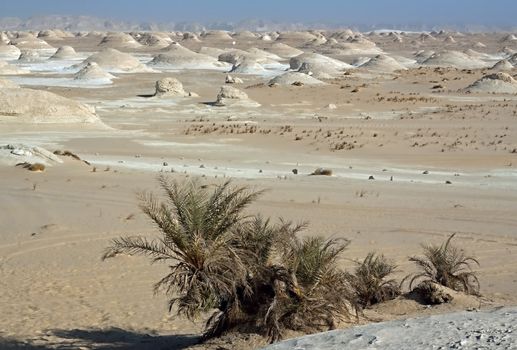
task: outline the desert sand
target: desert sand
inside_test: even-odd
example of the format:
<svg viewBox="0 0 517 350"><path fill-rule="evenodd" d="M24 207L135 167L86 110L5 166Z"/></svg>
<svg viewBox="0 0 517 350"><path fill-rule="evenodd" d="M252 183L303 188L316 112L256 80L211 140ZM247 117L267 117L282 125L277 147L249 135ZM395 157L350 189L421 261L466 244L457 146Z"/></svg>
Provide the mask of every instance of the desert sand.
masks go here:
<svg viewBox="0 0 517 350"><path fill-rule="evenodd" d="M430 315L517 305L517 96L515 60L516 41L504 33L391 33L387 31L360 33L347 30L331 31L250 33L202 32L67 33L62 31L3 32L0 47L0 214L2 240L0 247L0 348L140 349L229 348L237 349L265 347L264 339L232 340L218 344L196 345L203 327L203 318L193 324L168 312L166 296L153 293L152 286L168 268L139 257L122 256L103 262L100 257L112 238L135 234L157 237L157 231L139 210L136 191L157 190L156 175L164 174L180 181L196 178L207 186L231 178L234 183L268 191L249 209L270 217L311 222L305 234L351 239L342 264L347 269L370 251L382 252L398 264L396 279L416 271L407 256L419 254L421 243L439 243L455 232L458 245L478 257L482 297L431 307L401 299L369 308L360 324L425 316L433 325L444 316L449 328L472 313L437 316ZM363 342L372 337L383 343L382 324L364 328ZM515 319L515 308L478 313L485 322L501 317L503 310ZM45 171L33 172L15 164L44 163ZM319 167L332 169L333 176L308 176ZM346 331L331 341L349 341L356 331ZM385 324L398 333L406 321ZM420 318L408 328L428 327ZM272 348L291 349L293 342Z"/></svg>

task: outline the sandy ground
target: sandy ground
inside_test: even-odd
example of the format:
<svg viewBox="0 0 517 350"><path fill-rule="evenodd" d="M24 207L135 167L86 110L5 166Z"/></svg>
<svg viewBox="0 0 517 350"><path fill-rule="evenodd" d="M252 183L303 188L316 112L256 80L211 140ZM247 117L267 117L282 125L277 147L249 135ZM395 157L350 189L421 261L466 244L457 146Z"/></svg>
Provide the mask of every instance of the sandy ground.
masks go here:
<svg viewBox="0 0 517 350"><path fill-rule="evenodd" d="M387 75L358 70L328 81L325 86L266 86L270 77L241 74L244 84L237 86L261 107L212 106L226 73L212 69L149 73L118 74L113 86L66 86L71 73L57 71L42 73L34 66L30 74L10 78L23 86L45 90L94 106L103 125L24 124L0 121L0 146L20 143L40 146L51 151L69 149L91 165L67 157L38 174L10 164L0 164L0 291L0 348L171 348L184 348L197 342L203 322L190 323L167 312L165 296L152 294L152 285L164 272L167 266L150 266L144 258L122 257L103 262L99 258L111 238L132 234L157 235L147 219L139 212L136 191L157 189L155 178L161 172L181 181L195 177L210 185L231 177L235 183L269 191L249 209L270 216L311 222L306 234L348 237L352 242L343 261L344 268L373 249L383 253L398 263L397 279L415 270L406 257L419 253L421 243L441 242L452 233L457 233L457 243L478 257L483 307L517 304L517 153L517 96L502 94L469 94L459 91L484 75L486 70L415 68ZM418 306L395 303L371 312L377 321L466 308L462 303L430 310ZM152 99L156 79L172 75L200 97ZM374 40L383 51L412 57L413 48L380 37ZM72 38L59 43L70 45L84 56L99 49L93 40ZM504 45L488 35L459 40L459 50L480 39L489 45L485 50L496 54ZM331 168L333 177L307 176L318 167ZM149 61L153 52L132 52L144 62ZM203 45L224 48L229 43L208 42ZM429 42L418 47L436 50L440 46ZM247 43L242 48L267 44ZM446 87L432 89L439 82Z"/></svg>

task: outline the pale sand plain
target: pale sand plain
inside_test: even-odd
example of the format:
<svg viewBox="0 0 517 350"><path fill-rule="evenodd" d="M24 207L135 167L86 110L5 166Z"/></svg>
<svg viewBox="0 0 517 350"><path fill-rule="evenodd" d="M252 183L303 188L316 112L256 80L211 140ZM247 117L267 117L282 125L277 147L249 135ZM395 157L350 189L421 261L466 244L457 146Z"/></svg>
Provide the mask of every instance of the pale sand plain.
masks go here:
<svg viewBox="0 0 517 350"><path fill-rule="evenodd" d="M209 59L212 69L182 69L146 64L165 49L103 40L103 36L69 37L46 41L55 48L70 44L80 57L66 62L42 59L30 63L8 60L11 65L31 71L27 74L2 76L26 88L48 91L94 107L98 123L37 123L8 116L0 119L0 146L21 144L42 147L50 151L69 150L90 164L62 156L63 163L48 162L45 172L35 173L14 165L18 159L4 149L0 166L0 220L3 234L0 246L0 335L5 341L4 348L184 348L195 343L204 323L186 321L168 312L166 296L152 293L152 286L168 267L150 264L145 258L123 256L102 262L100 258L110 239L121 235L142 234L153 238L158 233L138 208L136 191L157 190L156 175L164 174L180 181L195 178L209 185L231 178L235 184L269 191L248 210L272 217L311 222L306 234L346 237L352 240L342 265L348 268L372 250L384 253L399 265L397 279L415 270L407 256L418 254L422 243L438 243L454 232L458 244L478 258L482 298L430 308L407 301L394 301L366 311L371 320L384 320L474 308L516 304L517 286L517 95L497 92L468 93L464 89L493 71L489 68L502 59L514 57L507 47L517 49L515 42L502 42L503 34L456 35L454 44L437 32L431 40L418 34L397 34L402 43L389 34L356 37L371 42L351 49L346 44L354 41L334 33L322 32L335 45L315 44L305 36L285 35L272 42L256 39L236 40L236 45L219 35L199 36L201 41L185 39L171 33L167 36L196 52L203 46L226 50L258 48L286 54L275 43L280 42L307 52L317 52L350 64L361 57L374 57L380 52L396 59L406 70L393 71L382 57L362 67L341 70L318 85L303 84L267 86L269 80L290 66L287 58L261 62L269 69L251 74L230 73L244 82L231 85L246 93L252 103L231 103L222 107L212 105L232 65ZM73 80L74 72L63 69L110 45L139 59L143 69L124 73L104 66L115 78L110 82ZM463 68L465 56L451 58L460 68L447 67L451 59L438 61L439 67L417 62L417 50L469 50L478 42L485 43L478 56L470 51L468 66L484 63L483 67ZM192 97L153 98L155 81L170 76L182 82L185 90L197 93ZM333 169L333 176L308 176L318 166ZM261 340L223 345L236 348L262 346ZM201 58L187 55L187 61Z"/></svg>

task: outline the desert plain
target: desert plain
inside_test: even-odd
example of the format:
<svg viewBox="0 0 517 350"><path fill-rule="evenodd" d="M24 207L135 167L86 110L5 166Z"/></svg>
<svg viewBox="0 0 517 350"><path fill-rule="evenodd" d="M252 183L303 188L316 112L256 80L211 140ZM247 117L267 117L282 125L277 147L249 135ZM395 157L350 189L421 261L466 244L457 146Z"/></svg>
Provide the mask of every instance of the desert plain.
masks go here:
<svg viewBox="0 0 517 350"><path fill-rule="evenodd" d="M356 32L350 30L289 32L78 32L50 30L35 32L1 32L0 45L0 315L0 348L171 349L195 348L204 321L190 322L168 311L166 295L153 293L153 285L168 268L131 255L101 262L102 253L112 238L137 234L154 237L159 233L138 207L138 191L158 191L157 175L165 175L180 182L195 179L208 186L231 179L234 184L268 190L249 210L271 218L310 222L305 234L351 239L342 264L347 269L372 250L382 253L397 263L397 279L416 270L407 257L419 254L421 243L439 243L455 232L455 242L479 260L478 276L481 283L481 298L457 298L451 303L430 308L408 300L395 300L368 309L360 324L471 309L483 309L517 305L517 37L509 33L409 32L390 31ZM245 342L213 346L252 348L265 345L261 340ZM310 175L320 168L330 170L332 175ZM28 170L35 163L44 164L44 171Z"/></svg>

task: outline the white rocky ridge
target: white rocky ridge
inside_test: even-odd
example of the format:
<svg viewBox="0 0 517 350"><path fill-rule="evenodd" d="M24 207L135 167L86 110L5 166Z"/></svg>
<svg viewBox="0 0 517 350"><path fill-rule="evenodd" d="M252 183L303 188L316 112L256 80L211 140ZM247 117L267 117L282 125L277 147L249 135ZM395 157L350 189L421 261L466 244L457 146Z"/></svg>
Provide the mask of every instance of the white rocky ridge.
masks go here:
<svg viewBox="0 0 517 350"><path fill-rule="evenodd" d="M24 144L8 144L0 146L0 164L3 164L11 166L25 162L30 163L41 163L48 166L54 164L64 163L60 158L42 147Z"/></svg>
<svg viewBox="0 0 517 350"><path fill-rule="evenodd" d="M263 350L371 350L377 349L390 350L441 349L477 349L508 350L517 348L517 307L482 311L469 312L469 311L378 323L310 335L277 343L263 348Z"/></svg>

